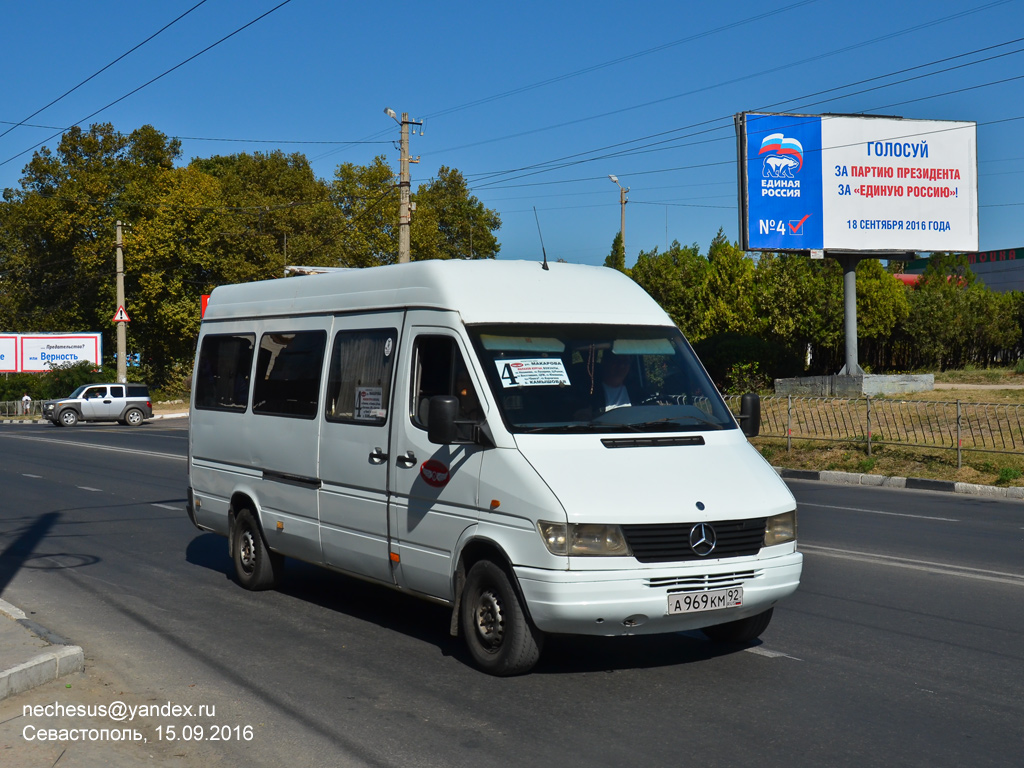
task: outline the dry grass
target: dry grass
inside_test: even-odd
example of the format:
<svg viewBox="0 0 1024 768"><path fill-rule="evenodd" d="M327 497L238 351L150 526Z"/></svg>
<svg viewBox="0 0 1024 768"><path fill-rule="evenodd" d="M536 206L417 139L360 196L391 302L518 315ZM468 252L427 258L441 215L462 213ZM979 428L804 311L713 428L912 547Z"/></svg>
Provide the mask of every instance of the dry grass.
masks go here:
<svg viewBox="0 0 1024 768"><path fill-rule="evenodd" d="M774 466L793 469L830 470L888 476L908 477L955 481L987 485L1024 486L1024 454L1000 454L965 450L962 455L963 466L958 469L956 451L909 447L894 445L872 445L872 455L868 457L865 444L847 444L794 440L792 451L787 453L785 438L758 437L751 441Z"/></svg>

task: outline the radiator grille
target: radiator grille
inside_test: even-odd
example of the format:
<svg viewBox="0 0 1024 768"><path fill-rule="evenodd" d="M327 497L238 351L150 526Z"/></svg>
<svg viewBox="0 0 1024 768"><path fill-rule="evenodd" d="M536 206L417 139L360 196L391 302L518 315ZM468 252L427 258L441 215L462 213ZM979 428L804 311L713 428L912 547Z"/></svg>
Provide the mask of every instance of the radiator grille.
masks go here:
<svg viewBox="0 0 1024 768"><path fill-rule="evenodd" d="M695 523L686 523L627 525L622 526L625 537L636 559L644 563L714 559L756 555L763 545L766 517L742 520L716 521L707 524L714 528L717 542L713 551L705 557L698 556L692 549L689 542L690 533Z"/></svg>
<svg viewBox="0 0 1024 768"><path fill-rule="evenodd" d="M763 571L750 570L746 571L715 574L704 574L689 576L676 576L652 578L647 580L647 585L652 588L668 588L668 592L692 592L741 586L746 582L763 576Z"/></svg>

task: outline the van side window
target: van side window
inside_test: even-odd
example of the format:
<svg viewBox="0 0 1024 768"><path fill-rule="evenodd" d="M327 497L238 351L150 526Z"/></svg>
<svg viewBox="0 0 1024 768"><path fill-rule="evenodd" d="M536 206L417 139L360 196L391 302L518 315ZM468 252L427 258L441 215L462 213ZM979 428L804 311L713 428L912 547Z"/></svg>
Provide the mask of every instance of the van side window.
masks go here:
<svg viewBox="0 0 1024 768"><path fill-rule="evenodd" d="M249 388L255 338L253 334L243 335L209 335L204 338L200 351L195 378L195 407L199 409L244 412L248 406ZM148 397L148 391L139 394ZM133 394L129 385L129 392Z"/></svg>
<svg viewBox="0 0 1024 768"><path fill-rule="evenodd" d="M410 405L410 413L413 423L426 430L430 397L437 395L454 395L459 398L459 420L479 422L483 420L483 412L464 359L453 338L448 336L425 336L417 338L414 349L413 380L411 390L413 396ZM471 431L464 425L459 425L460 437L468 438Z"/></svg>
<svg viewBox="0 0 1024 768"><path fill-rule="evenodd" d="M329 370L326 398L325 416L328 421L380 425L385 425L391 398L392 373L397 343L397 329L376 329L339 332L335 338Z"/></svg>
<svg viewBox="0 0 1024 768"><path fill-rule="evenodd" d="M124 398L124 388L121 386L111 386L109 390L111 398Z"/></svg>
<svg viewBox="0 0 1024 768"><path fill-rule="evenodd" d="M83 399L101 399L107 396L107 387L89 387L83 395Z"/></svg>
<svg viewBox="0 0 1024 768"><path fill-rule="evenodd" d="M260 341L253 392L253 412L259 414L312 419L316 417L322 368L327 336L326 331L264 333Z"/></svg>

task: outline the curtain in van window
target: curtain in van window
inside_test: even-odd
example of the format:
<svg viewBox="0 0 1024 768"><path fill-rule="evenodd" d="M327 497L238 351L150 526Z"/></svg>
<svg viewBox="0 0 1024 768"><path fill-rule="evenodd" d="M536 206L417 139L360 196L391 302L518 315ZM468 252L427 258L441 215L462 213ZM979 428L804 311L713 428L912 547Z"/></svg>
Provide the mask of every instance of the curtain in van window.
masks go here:
<svg viewBox="0 0 1024 768"><path fill-rule="evenodd" d="M329 369L325 415L328 421L383 425L386 421L391 400L392 375L397 341L397 329L341 331L336 335Z"/></svg>

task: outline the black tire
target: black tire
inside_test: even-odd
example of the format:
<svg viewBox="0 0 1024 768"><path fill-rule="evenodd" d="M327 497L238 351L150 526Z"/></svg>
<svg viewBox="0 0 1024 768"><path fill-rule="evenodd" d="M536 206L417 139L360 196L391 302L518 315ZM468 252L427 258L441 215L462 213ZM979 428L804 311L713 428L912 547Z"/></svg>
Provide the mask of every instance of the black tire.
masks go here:
<svg viewBox="0 0 1024 768"><path fill-rule="evenodd" d="M138 426L142 424L145 418L143 412L135 407L127 411L124 415L123 423L129 426Z"/></svg>
<svg viewBox="0 0 1024 768"><path fill-rule="evenodd" d="M62 426L73 427L78 423L79 419L76 411L70 407L60 412L58 421Z"/></svg>
<svg viewBox="0 0 1024 768"><path fill-rule="evenodd" d="M232 544L233 558L236 574L241 585L247 589L255 591L273 588L277 584L283 565L283 556L272 552L268 549L261 530L252 512L243 508L236 515L232 531L233 540Z"/></svg>
<svg viewBox="0 0 1024 768"><path fill-rule="evenodd" d="M545 636L533 626L522 607L519 597L505 570L489 560L482 560L473 565L467 576L460 604L461 630L468 648L475 662L483 671L496 676L509 676L523 674L531 670L538 661Z"/></svg>
<svg viewBox="0 0 1024 768"><path fill-rule="evenodd" d="M703 628L701 631L710 639L717 642L732 644L746 644L752 642L758 638L768 626L771 620L774 608L771 608L764 612L744 619Z"/></svg>

